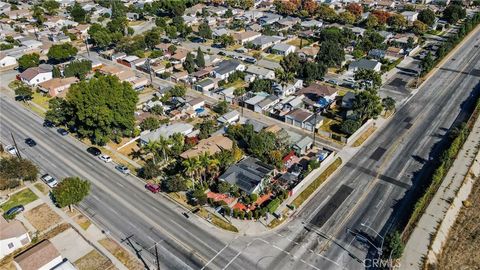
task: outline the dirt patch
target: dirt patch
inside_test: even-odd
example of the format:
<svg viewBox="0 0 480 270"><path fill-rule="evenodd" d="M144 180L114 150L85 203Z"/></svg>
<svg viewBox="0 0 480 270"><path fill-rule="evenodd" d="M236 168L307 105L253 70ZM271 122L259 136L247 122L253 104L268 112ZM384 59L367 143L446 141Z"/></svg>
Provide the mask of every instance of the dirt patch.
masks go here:
<svg viewBox="0 0 480 270"><path fill-rule="evenodd" d="M72 211L70 211L69 207L66 207L62 209L68 216L73 218L74 217L80 214L80 212L76 209L72 207Z"/></svg>
<svg viewBox="0 0 480 270"><path fill-rule="evenodd" d="M114 256L123 264L129 269L136 270L136 269L140 270L144 269L144 268L140 262L126 250L122 247L115 241L111 239L107 238L102 239L98 242L103 246Z"/></svg>
<svg viewBox="0 0 480 270"><path fill-rule="evenodd" d="M461 210L454 225L452 227L449 234L442 253L438 257L438 261L436 267L427 267L427 269L444 269L448 270L465 269L480 269L480 240L480 211L477 210L480 208L480 177L475 182L468 200L464 202L464 205Z"/></svg>
<svg viewBox="0 0 480 270"><path fill-rule="evenodd" d="M87 230L91 224L91 222L88 218L81 214L79 214L73 218L76 223L84 230Z"/></svg>
<svg viewBox="0 0 480 270"><path fill-rule="evenodd" d="M28 211L24 214L25 218L40 232L42 232L60 222L61 220L60 216L57 215L47 204L42 204Z"/></svg>
<svg viewBox="0 0 480 270"><path fill-rule="evenodd" d="M372 126L366 130L352 145L354 147L358 147L362 145L367 139L376 129L376 127L374 126Z"/></svg>
<svg viewBox="0 0 480 270"><path fill-rule="evenodd" d="M76 267L80 270L87 270L108 269L117 269L115 268L109 268L113 266L113 264L110 260L101 254L96 250L92 250L92 251L82 257L76 261L74 263Z"/></svg>

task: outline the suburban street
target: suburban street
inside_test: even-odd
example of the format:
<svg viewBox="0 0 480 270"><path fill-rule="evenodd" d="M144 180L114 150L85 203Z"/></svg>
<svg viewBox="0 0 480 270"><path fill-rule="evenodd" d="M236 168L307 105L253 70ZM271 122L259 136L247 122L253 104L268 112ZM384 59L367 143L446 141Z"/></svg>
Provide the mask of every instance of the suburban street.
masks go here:
<svg viewBox="0 0 480 270"><path fill-rule="evenodd" d="M13 135L23 156L39 165L41 173L48 173L60 179L69 176L79 176L92 182L92 190L89 196L80 204L80 208L108 235L120 241L141 259L147 268L155 265L155 244L158 249L162 269L361 269L368 265L367 259L376 256L375 248L381 247L383 237L392 229L392 225L402 220L410 206L410 198L415 192L409 192L426 180L443 139L452 124L465 118L474 96L479 95L480 63L480 32L476 31L414 95L401 85L389 85L388 92L398 91L398 97L404 97L409 100L381 129L376 132L350 160L344 160L343 166L304 207L297 211L291 219L279 229L256 236L249 236L221 231L204 220L192 215L187 220L182 214L185 210L159 194L155 195L145 190L142 182L133 176L125 176L116 171L113 164L106 164L84 151L88 147L71 136L62 137L55 130L42 127L42 119L7 95L0 94L0 139L3 144L13 144ZM22 141L28 137L35 139L39 145L30 148ZM249 111L247 117L270 119Z"/></svg>

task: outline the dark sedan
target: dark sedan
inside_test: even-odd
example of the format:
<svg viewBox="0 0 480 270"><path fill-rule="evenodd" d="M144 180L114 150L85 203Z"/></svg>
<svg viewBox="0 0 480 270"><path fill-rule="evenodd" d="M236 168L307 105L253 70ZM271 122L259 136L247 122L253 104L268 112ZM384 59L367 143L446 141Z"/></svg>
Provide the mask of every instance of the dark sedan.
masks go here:
<svg viewBox="0 0 480 270"><path fill-rule="evenodd" d="M37 143L31 138L27 138L26 137L25 142L28 146L33 147L37 145Z"/></svg>
<svg viewBox="0 0 480 270"><path fill-rule="evenodd" d="M69 134L69 133L66 129L62 128L59 128L57 131L60 135L65 136Z"/></svg>
<svg viewBox="0 0 480 270"><path fill-rule="evenodd" d="M87 152L95 156L99 156L101 154L101 150L95 147L89 147L88 149L87 147Z"/></svg>

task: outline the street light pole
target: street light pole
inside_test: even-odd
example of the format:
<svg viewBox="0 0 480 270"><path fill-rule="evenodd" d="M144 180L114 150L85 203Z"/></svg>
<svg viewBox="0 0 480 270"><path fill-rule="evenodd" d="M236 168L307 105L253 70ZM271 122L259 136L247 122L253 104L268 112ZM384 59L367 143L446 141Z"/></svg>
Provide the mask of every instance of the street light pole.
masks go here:
<svg viewBox="0 0 480 270"><path fill-rule="evenodd" d="M381 243L380 248L377 248L378 252L379 250L380 255L383 249L384 237L381 235L375 230L369 226L363 223L359 224L363 227L364 227L371 230L372 231L381 239Z"/></svg>

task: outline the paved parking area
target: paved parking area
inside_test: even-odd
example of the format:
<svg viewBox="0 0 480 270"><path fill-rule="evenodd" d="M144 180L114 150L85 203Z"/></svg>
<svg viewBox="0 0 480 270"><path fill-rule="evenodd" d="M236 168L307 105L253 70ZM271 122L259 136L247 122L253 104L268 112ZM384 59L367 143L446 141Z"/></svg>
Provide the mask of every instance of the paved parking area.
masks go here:
<svg viewBox="0 0 480 270"><path fill-rule="evenodd" d="M53 245L58 249L62 256L68 258L72 262L76 261L93 250L93 247L80 236L74 229L71 228L67 230L50 239Z"/></svg>

